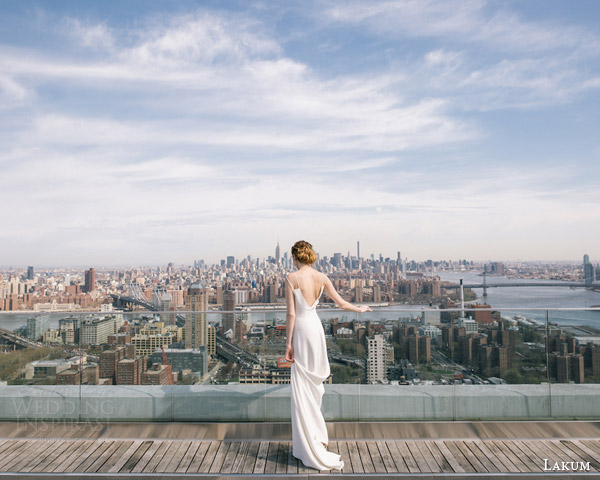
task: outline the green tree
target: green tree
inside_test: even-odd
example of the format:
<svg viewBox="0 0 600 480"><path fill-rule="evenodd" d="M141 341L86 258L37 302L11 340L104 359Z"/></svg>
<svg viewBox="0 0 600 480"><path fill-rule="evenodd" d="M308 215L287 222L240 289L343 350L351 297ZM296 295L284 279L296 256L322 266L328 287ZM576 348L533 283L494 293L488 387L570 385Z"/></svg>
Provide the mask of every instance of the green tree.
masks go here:
<svg viewBox="0 0 600 480"><path fill-rule="evenodd" d="M519 372L515 369L510 369L505 372L502 378L508 383L511 384L519 384L523 383L523 379Z"/></svg>

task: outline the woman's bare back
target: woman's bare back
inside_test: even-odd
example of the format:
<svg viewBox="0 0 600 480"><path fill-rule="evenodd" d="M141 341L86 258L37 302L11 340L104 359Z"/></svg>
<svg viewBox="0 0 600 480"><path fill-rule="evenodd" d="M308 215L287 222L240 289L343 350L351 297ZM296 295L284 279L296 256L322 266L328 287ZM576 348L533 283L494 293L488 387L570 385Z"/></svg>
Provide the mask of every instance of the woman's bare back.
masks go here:
<svg viewBox="0 0 600 480"><path fill-rule="evenodd" d="M292 285L295 289L299 288L302 295L308 306L313 305L316 300L320 295L322 287L324 286L325 278L324 274L321 273L309 266L306 266L299 269L299 270L288 275L288 278Z"/></svg>

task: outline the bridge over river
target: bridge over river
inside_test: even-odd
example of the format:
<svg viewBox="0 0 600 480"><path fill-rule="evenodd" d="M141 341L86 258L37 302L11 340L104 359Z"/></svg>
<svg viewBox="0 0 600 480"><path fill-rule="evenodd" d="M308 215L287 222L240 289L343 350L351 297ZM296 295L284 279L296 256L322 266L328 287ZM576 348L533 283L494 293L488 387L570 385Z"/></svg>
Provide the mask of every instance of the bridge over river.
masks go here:
<svg viewBox="0 0 600 480"><path fill-rule="evenodd" d="M487 296L487 289L492 288L528 287L557 287L580 288L584 288L592 286L600 286L597 283L592 285L587 285L583 282L554 281L550 282L536 281L514 281L494 283L488 283L485 275L484 274L482 283L463 283L463 288L476 289L483 289L483 297ZM459 284L451 284L449 285L443 285L443 288L450 289L458 289L462 286Z"/></svg>

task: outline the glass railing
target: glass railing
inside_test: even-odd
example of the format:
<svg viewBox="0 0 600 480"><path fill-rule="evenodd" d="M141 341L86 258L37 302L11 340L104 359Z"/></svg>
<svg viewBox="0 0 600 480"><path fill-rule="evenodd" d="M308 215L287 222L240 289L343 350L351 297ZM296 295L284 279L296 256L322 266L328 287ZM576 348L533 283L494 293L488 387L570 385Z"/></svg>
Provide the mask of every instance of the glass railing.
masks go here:
<svg viewBox="0 0 600 480"><path fill-rule="evenodd" d="M260 421L290 421L290 364L285 362L286 310L245 307L233 311L165 311L41 312L0 312L0 420L31 421L191 421L195 422ZM439 309L402 306L383 308L361 314L326 307L317 309L325 335L331 374L325 383L323 410L327 421L344 421L522 419L600 418L600 308L491 308Z"/></svg>

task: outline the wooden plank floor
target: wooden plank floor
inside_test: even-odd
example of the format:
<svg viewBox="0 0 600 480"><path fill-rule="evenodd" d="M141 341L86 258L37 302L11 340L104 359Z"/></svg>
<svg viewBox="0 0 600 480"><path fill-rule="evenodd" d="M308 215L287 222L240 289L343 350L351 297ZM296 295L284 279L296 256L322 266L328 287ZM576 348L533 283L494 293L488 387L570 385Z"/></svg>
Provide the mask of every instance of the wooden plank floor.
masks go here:
<svg viewBox="0 0 600 480"><path fill-rule="evenodd" d="M154 476L161 474L213 474L221 477L231 475L294 476L326 473L339 476L350 474L377 474L382 476L420 474L461 476L514 474L539 476L544 470L545 465L554 466L554 462L589 462L588 475L600 472L600 439L466 439L358 440L330 441L329 450L340 454L345 463L343 471L319 471L305 466L292 455L291 441L252 441L161 439L106 439L32 438L0 439L0 473L43 474L79 473L89 476L104 474L144 474Z"/></svg>

